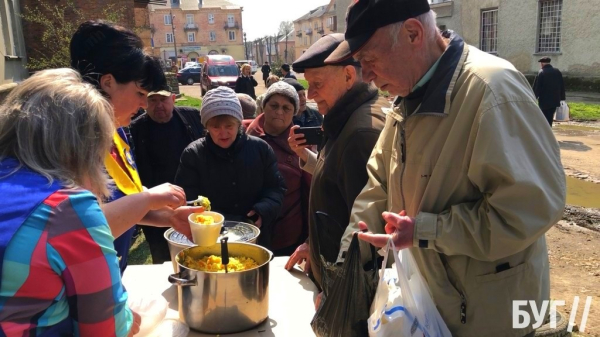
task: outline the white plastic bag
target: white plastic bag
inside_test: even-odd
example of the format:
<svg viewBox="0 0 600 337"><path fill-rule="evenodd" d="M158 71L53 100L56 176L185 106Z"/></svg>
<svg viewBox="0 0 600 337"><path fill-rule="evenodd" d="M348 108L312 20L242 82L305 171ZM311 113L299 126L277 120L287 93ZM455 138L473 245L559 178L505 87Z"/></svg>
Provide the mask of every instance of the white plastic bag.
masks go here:
<svg viewBox="0 0 600 337"><path fill-rule="evenodd" d="M434 304L426 284L410 251L405 249L397 253L393 243L390 239L385 249L383 265L386 266L389 249L393 249L395 264L391 269L382 270L378 287L371 309L371 315L368 321L369 337L410 337L414 336L437 337L453 337Z"/></svg>
<svg viewBox="0 0 600 337"><path fill-rule="evenodd" d="M161 323L167 314L168 302L161 296L150 297L130 298L128 305L130 308L141 316L141 321L140 330L136 337L148 337Z"/></svg>
<svg viewBox="0 0 600 337"><path fill-rule="evenodd" d="M570 109L566 102L565 101L561 101L559 106L556 110L555 120L558 121L569 121L570 113Z"/></svg>

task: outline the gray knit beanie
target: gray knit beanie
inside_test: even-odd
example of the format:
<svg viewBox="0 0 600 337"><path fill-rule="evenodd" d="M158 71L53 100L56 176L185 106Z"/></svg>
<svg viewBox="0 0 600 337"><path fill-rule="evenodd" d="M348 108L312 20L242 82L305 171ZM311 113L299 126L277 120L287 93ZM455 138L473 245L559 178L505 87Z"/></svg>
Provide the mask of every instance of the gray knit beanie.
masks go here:
<svg viewBox="0 0 600 337"><path fill-rule="evenodd" d="M201 122L205 128L207 123L212 118L221 115L229 115L238 119L241 123L243 119L242 108L239 100L234 91L228 87L221 86L214 89L210 90L204 95L202 105L200 112L201 118Z"/></svg>
<svg viewBox="0 0 600 337"><path fill-rule="evenodd" d="M263 107L263 110L269 100L272 96L278 94L290 98L294 102L295 108L294 115L298 114L299 106L299 97L297 92L295 88L289 84L283 81L279 81L271 85L267 91L264 98L262 103Z"/></svg>

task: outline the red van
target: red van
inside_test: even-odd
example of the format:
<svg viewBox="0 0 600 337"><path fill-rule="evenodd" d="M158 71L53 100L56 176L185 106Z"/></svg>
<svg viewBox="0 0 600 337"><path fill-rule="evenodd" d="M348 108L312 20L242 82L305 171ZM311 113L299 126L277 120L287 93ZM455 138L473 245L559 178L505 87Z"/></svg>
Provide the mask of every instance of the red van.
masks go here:
<svg viewBox="0 0 600 337"><path fill-rule="evenodd" d="M200 84L202 97L208 91L219 86L227 86L235 90L235 86L238 76L239 78L239 69L232 56L226 55L208 55L203 64L201 82Z"/></svg>

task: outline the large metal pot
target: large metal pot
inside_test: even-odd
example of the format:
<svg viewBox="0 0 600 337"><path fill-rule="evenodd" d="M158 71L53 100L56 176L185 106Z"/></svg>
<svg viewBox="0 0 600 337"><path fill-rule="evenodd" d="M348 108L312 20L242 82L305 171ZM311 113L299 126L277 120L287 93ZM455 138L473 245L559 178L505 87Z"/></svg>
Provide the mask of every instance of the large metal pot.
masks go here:
<svg viewBox="0 0 600 337"><path fill-rule="evenodd" d="M187 256L198 259L208 255L221 255L221 246L217 244L209 247L193 247L185 249L178 253L176 259L180 272L169 276L169 282L178 285L181 291L180 304L181 315L185 323L191 328L205 333L216 334L235 333L251 329L266 320L268 316L269 263L274 255L269 250L254 244L235 242L228 244L229 256L234 257L249 257L255 260L260 267L249 270L239 272L219 273L199 271L185 267L181 262Z"/></svg>
<svg viewBox="0 0 600 337"><path fill-rule="evenodd" d="M228 236L230 242L237 242L235 241L243 242L256 243L258 237L261 231L256 226L246 223L234 221L229 221L225 220L223 224L223 232L219 239L223 236ZM164 237L167 241L172 263L173 263L174 272L178 272L176 260L176 255L185 248L193 247L196 245L189 240L182 234L176 231L172 228L171 228L164 232Z"/></svg>

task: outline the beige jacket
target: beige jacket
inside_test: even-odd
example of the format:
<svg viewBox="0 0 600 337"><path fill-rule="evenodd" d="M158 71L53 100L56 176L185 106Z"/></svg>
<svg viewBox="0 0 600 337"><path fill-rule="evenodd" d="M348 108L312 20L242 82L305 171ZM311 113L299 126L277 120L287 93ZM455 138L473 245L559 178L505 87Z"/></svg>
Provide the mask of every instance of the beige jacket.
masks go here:
<svg viewBox="0 0 600 337"><path fill-rule="evenodd" d="M354 204L350 223L341 242L342 252L348 249L352 232L358 230L357 221L365 221L373 232L383 233L382 211L399 212L404 209L409 216L416 217L413 254L427 282L438 309L454 336L523 336L532 331L531 327L518 330L512 328L512 300L537 300L539 309L542 300L549 298L549 269L545 232L560 219L565 203L565 179L558 145L537 104L531 89L524 76L506 61L466 45L459 36L454 36L427 88L422 101L414 113L407 116L405 99L388 114L385 127L367 165L369 180ZM368 250L362 245L366 262Z"/></svg>

